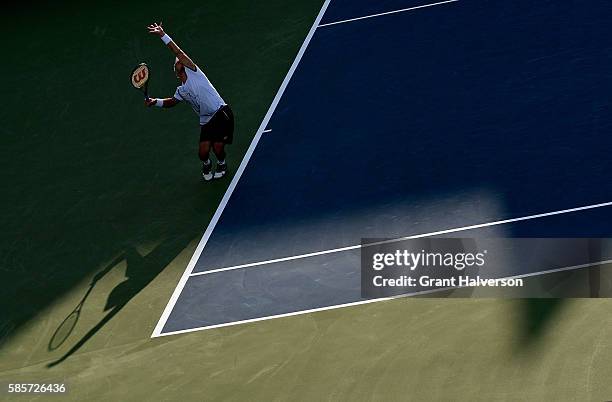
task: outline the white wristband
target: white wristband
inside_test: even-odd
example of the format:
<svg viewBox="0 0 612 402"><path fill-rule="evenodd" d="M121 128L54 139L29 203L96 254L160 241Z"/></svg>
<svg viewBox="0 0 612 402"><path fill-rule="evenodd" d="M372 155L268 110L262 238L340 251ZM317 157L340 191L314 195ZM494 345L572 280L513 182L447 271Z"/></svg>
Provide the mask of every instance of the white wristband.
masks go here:
<svg viewBox="0 0 612 402"><path fill-rule="evenodd" d="M168 44L173 41L172 40L170 36L166 34L164 34L161 38L165 45L169 45Z"/></svg>
<svg viewBox="0 0 612 402"><path fill-rule="evenodd" d="M163 99L157 99L155 105L157 107L163 107L164 103Z"/></svg>

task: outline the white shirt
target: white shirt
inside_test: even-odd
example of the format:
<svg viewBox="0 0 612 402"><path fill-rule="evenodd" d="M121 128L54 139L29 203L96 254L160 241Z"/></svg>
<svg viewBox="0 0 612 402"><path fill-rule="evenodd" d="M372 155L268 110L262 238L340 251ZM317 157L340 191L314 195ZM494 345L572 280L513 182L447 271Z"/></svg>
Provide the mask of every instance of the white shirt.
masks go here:
<svg viewBox="0 0 612 402"><path fill-rule="evenodd" d="M219 108L226 104L219 94L199 67L196 66L196 72L185 66L184 69L187 76L187 80L177 88L173 97L181 101L187 101L192 107L195 112L199 117L200 125L205 125Z"/></svg>

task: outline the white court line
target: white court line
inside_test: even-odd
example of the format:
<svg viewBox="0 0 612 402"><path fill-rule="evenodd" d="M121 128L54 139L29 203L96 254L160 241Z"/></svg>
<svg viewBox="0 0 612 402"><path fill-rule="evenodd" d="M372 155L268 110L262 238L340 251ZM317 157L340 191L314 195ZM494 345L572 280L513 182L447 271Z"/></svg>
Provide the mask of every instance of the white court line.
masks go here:
<svg viewBox="0 0 612 402"><path fill-rule="evenodd" d="M469 287L470 286L455 286L421 291L382 298L371 299L317 308L309 309L286 313L250 319L242 320L219 324L167 332L158 336L166 336L182 334L205 330L232 326L293 316L336 309L397 299L418 296ZM599 262L583 264L524 274L500 278L496 279L513 279L526 278L541 275L591 267L612 263L612 260L605 260Z"/></svg>
<svg viewBox="0 0 612 402"><path fill-rule="evenodd" d="M289 82L302 58L309 43L314 35L315 31L323 16L331 0L325 0L317 16L280 87L245 155L209 224L180 280L162 314L151 336L152 338L160 335L189 277L224 209L248 163L261 137Z"/></svg>
<svg viewBox="0 0 612 402"><path fill-rule="evenodd" d="M590 205L567 209L507 219L461 227L414 235L388 240L367 244L366 246L372 246L397 242L407 240L433 236L499 225L523 221L540 218L599 208L612 206L612 201L603 203ZM346 251L360 249L365 245L355 245L297 255L238 265L192 273L191 276L196 276L251 267L260 266L306 258Z"/></svg>
<svg viewBox="0 0 612 402"><path fill-rule="evenodd" d="M448 1L443 1L435 3L428 4L417 6L386 12L359 17L332 22L319 25L319 27L324 27L334 25L366 19L387 15L399 13L424 8L436 6L445 4L450 3L458 2L460 0L446 0Z"/></svg>
<svg viewBox="0 0 612 402"><path fill-rule="evenodd" d="M263 131L263 133L267 133L272 131L272 129L267 129Z"/></svg>

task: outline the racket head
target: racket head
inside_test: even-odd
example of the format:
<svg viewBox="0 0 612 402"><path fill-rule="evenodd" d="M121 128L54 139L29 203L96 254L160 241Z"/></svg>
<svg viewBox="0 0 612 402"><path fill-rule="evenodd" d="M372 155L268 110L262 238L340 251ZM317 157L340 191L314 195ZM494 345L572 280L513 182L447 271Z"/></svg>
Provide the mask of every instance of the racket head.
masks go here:
<svg viewBox="0 0 612 402"><path fill-rule="evenodd" d="M148 83L150 76L150 70L146 63L140 63L133 69L130 78L131 83L134 88L141 90L147 95Z"/></svg>
<svg viewBox="0 0 612 402"><path fill-rule="evenodd" d="M55 350L61 346L67 339L73 331L79 318L80 314L80 309L77 308L69 315L64 319L60 325L56 330L50 340L48 346L48 350L51 351Z"/></svg>

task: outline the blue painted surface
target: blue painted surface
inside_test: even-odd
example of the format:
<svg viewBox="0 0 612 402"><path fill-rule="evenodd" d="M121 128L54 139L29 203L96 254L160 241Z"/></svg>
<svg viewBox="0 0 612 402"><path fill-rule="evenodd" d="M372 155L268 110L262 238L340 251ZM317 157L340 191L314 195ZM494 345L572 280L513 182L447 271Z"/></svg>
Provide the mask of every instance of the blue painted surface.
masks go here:
<svg viewBox="0 0 612 402"><path fill-rule="evenodd" d="M544 1L462 1L457 3L318 29L269 124L273 131L264 135L195 268L199 271L357 244L364 237L398 237L611 201L610 177L612 65L612 36L607 33L612 16L612 2ZM571 214L492 229L490 235L539 237L610 236L611 207L598 211ZM378 2L333 0L322 22L327 22L417 5L411 1ZM182 323L178 305L169 328L191 325L200 318L192 314L189 324ZM303 305L318 305L326 298L321 295ZM282 287L268 292L284 292Z"/></svg>

